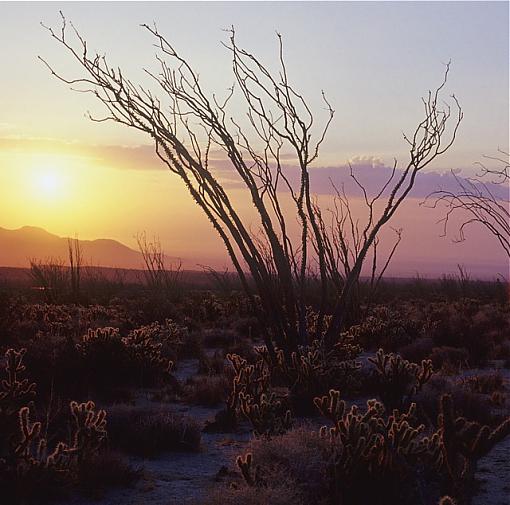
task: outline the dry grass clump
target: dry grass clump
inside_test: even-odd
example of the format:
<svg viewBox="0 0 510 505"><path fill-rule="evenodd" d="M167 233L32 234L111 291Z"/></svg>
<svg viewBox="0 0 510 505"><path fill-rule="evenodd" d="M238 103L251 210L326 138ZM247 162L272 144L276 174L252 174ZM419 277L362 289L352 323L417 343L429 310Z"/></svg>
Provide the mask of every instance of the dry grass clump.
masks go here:
<svg viewBox="0 0 510 505"><path fill-rule="evenodd" d="M441 371L446 374L454 374L459 373L460 370L468 367L469 361L469 353L466 348L460 347L442 346L440 347L434 347L430 355L430 358L435 369Z"/></svg>
<svg viewBox="0 0 510 505"><path fill-rule="evenodd" d="M100 499L107 489L117 487L128 487L134 484L141 476L142 470L133 468L118 452L108 450L97 454L84 463L80 465L77 476L78 484L78 489L80 493L88 497L95 499Z"/></svg>
<svg viewBox="0 0 510 505"><path fill-rule="evenodd" d="M465 386L443 376L434 375L418 394L415 398L418 408L419 414L429 421L436 419L439 413L438 398L445 393L451 395L453 402L455 415L462 416L485 425L493 426L501 419L494 412L493 404L488 396L474 392Z"/></svg>
<svg viewBox="0 0 510 505"><path fill-rule="evenodd" d="M226 486L208 491L207 497L197 503L197 505L296 505L310 505L311 503L318 504L319 502L315 501L311 502L306 500L296 486L295 482L290 480L277 482L276 479L269 487L254 488L245 486L239 487L234 487Z"/></svg>
<svg viewBox="0 0 510 505"><path fill-rule="evenodd" d="M319 434L317 430L305 425L291 430L281 436L269 439L259 438L252 441L248 449L253 455L254 460L263 467L271 468L273 466L279 467L283 473L289 475L293 481L298 483L300 494L311 500L317 499L327 491L328 483L326 470L327 466L327 442Z"/></svg>
<svg viewBox="0 0 510 505"><path fill-rule="evenodd" d="M464 378L459 382L473 392L482 394L489 395L495 392L500 391L504 389L504 383L503 376L498 372L492 372L494 373L483 374L479 374Z"/></svg>
<svg viewBox="0 0 510 505"><path fill-rule="evenodd" d="M231 379L225 375L197 375L189 380L184 387L184 398L188 403L210 407L214 407L225 401L231 388Z"/></svg>
<svg viewBox="0 0 510 505"><path fill-rule="evenodd" d="M198 369L198 374L205 375L212 375L223 374L229 368L226 361L224 352L217 350L210 356L203 352L199 358Z"/></svg>
<svg viewBox="0 0 510 505"><path fill-rule="evenodd" d="M199 426L194 420L165 411L149 410L135 410L131 408L118 406L109 410L109 438L111 446L127 453L142 457L153 458L165 452L194 452L199 451L201 442L201 431Z"/></svg>

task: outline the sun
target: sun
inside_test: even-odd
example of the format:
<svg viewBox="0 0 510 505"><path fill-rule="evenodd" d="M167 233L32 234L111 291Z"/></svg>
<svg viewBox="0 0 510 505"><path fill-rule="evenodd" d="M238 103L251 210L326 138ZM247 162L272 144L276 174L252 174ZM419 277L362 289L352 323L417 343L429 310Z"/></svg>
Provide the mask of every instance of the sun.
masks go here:
<svg viewBox="0 0 510 505"><path fill-rule="evenodd" d="M35 160L31 165L31 169L29 175L31 179L32 193L39 199L52 201L63 198L67 191L67 173L64 165L61 160L56 157L53 159L47 159Z"/></svg>
<svg viewBox="0 0 510 505"><path fill-rule="evenodd" d="M37 184L42 194L53 197L58 195L59 191L62 186L62 180L56 172L57 171L42 171L38 176Z"/></svg>

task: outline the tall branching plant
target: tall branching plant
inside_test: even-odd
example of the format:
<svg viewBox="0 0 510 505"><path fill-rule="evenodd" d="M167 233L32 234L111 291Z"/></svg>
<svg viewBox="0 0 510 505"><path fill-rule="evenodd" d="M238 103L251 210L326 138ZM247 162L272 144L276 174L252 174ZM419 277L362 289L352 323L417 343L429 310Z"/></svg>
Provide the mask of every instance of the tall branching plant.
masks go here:
<svg viewBox="0 0 510 505"><path fill-rule="evenodd" d="M279 347L289 359L298 347L324 334L327 346L332 347L346 323L363 264L376 244L381 230L392 218L412 189L419 172L452 146L463 112L454 96L454 111L442 101L448 68L443 83L424 99L424 116L412 134L404 137L409 145L409 161L399 170L396 161L391 175L378 194L371 198L362 186L369 219L359 231L359 242L356 250L345 241L346 227L325 226L318 206L314 204L311 187L310 165L318 160L320 149L334 116L334 111L323 92L322 97L326 112L321 127L316 127L316 118L304 97L291 82L283 54L282 38L279 34L279 72L273 72L251 53L239 46L234 29L230 30L226 46L230 53L235 84L224 99L206 93L191 65L154 26L142 25L155 39L159 71L145 71L162 93L161 98L152 91L129 80L121 70L109 64L105 56L90 53L85 40L71 24L72 36L64 16L60 31L48 28L49 33L81 67L83 74L75 78L63 77L47 64L53 75L65 83L92 93L106 107L107 115L94 121L113 121L142 132L153 140L157 155L170 171L179 177L220 236L248 297L260 297L260 319L266 329L266 344L272 356ZM258 233L244 220L226 187L216 176L210 154L219 150L230 165L231 173L248 192L260 227ZM316 272L320 283L319 322L316 335L309 335L306 326L307 288L310 272ZM335 249L330 247L334 240L343 241L352 256L347 273L338 273ZM230 106L236 87L247 109L247 126L231 115ZM285 156L291 152L298 167L285 166ZM290 195L291 207L285 205L281 194ZM376 211L376 204L384 198L382 211ZM298 222L298 233L291 232L291 224ZM333 285L333 307L327 306ZM343 282L335 286L334 280L339 275ZM326 325L326 314L332 312L333 316ZM297 182L292 182L292 176L297 174Z"/></svg>

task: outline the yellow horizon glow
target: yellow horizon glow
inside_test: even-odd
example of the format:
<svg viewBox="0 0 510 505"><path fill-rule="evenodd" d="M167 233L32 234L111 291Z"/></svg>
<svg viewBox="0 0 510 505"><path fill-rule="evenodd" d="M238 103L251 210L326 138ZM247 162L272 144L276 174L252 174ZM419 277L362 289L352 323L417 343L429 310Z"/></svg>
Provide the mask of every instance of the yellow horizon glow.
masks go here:
<svg viewBox="0 0 510 505"><path fill-rule="evenodd" d="M190 222L199 223L199 227L209 232L209 226L181 183L165 171L125 169L126 161L122 155L108 159L86 149L75 148L71 153L68 146L59 151L58 146L52 149L4 149L0 154L0 226L11 229L19 228L27 225L40 227L61 236L73 236L77 233L81 239L114 238L136 249L135 237L138 232L159 233L162 227L168 228L172 237L188 226ZM186 244L179 244L181 251L186 250Z"/></svg>

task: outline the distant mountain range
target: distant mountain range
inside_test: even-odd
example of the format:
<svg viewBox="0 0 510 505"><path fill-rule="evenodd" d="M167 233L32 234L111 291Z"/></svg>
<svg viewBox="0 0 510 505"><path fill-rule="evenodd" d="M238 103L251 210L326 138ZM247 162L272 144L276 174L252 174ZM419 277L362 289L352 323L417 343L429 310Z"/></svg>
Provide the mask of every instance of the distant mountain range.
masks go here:
<svg viewBox="0 0 510 505"><path fill-rule="evenodd" d="M41 228L28 226L17 229L11 230L0 227L0 266L15 267L29 267L31 259L44 260L52 258L59 258L67 262L68 254L68 239L52 234ZM143 260L140 253L115 240L107 239L98 239L96 240L79 240L83 254L84 263L88 265L133 269L143 268Z"/></svg>

